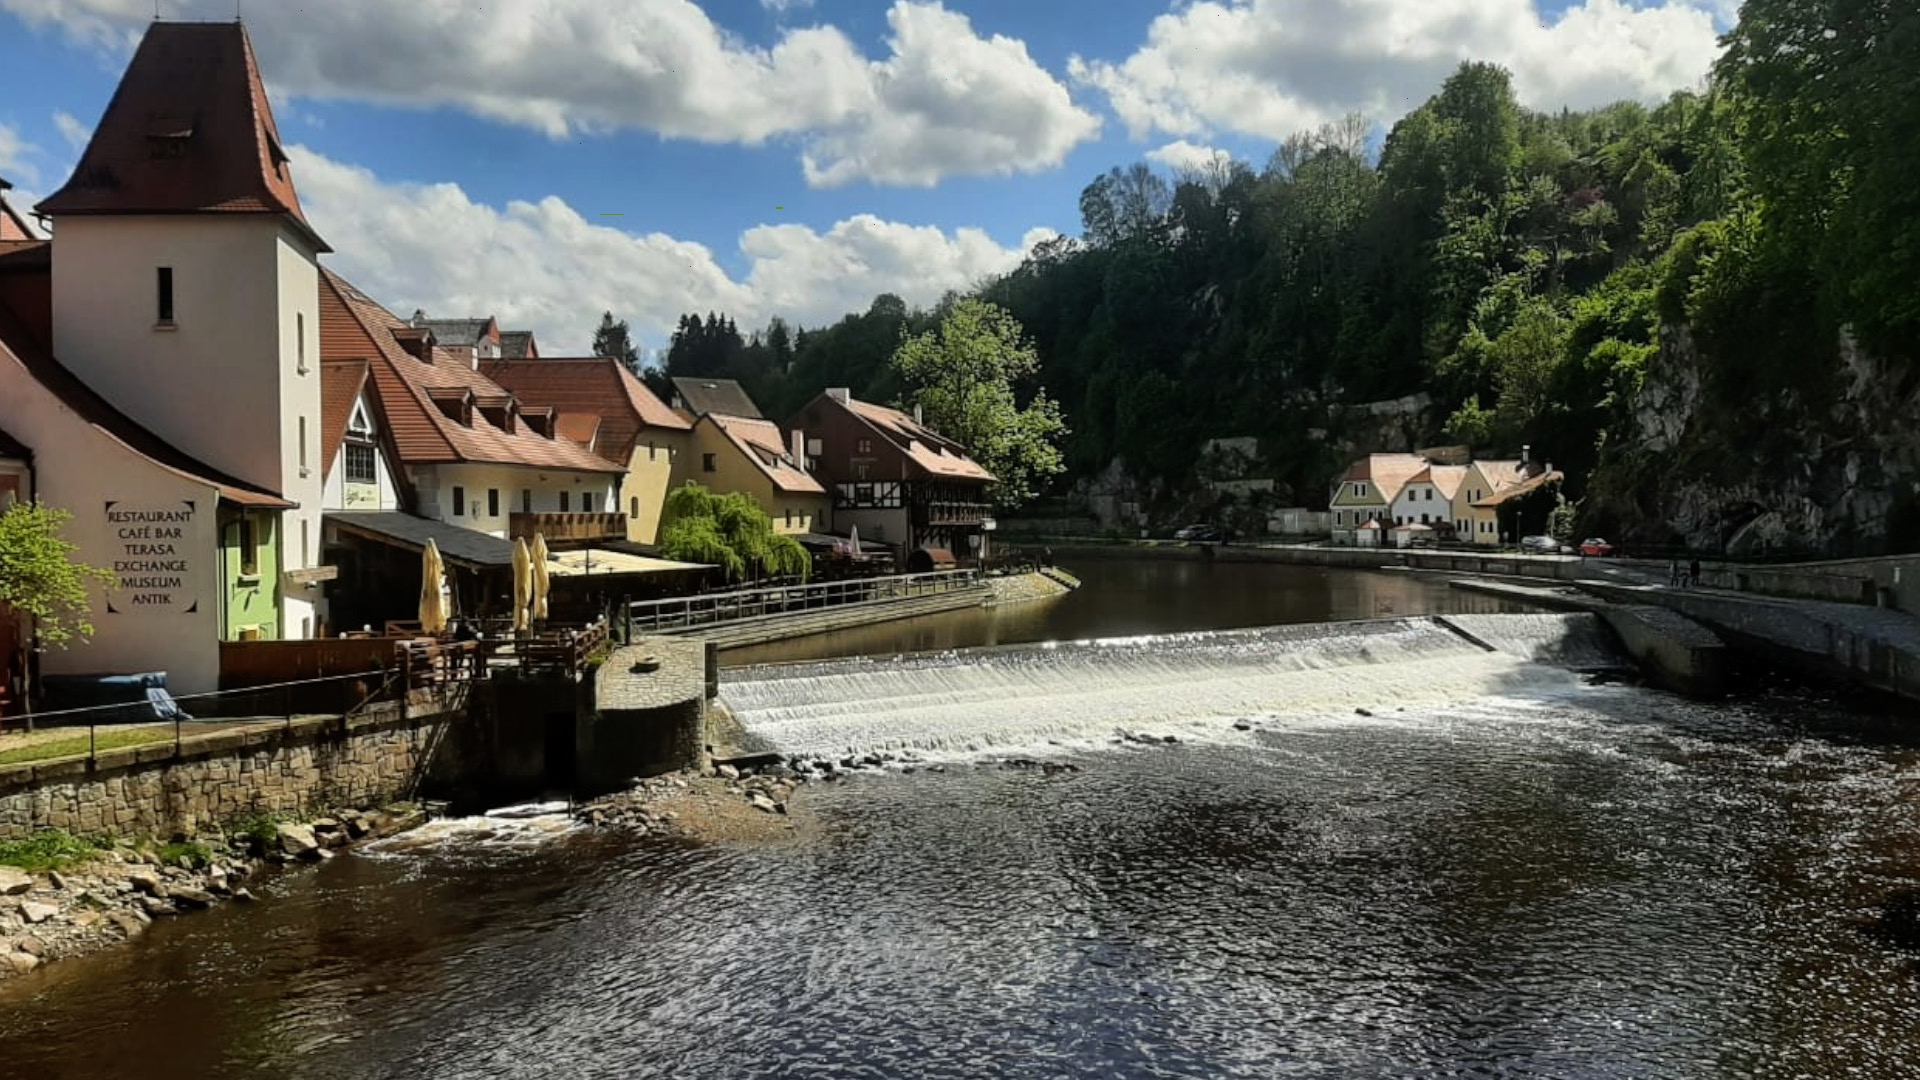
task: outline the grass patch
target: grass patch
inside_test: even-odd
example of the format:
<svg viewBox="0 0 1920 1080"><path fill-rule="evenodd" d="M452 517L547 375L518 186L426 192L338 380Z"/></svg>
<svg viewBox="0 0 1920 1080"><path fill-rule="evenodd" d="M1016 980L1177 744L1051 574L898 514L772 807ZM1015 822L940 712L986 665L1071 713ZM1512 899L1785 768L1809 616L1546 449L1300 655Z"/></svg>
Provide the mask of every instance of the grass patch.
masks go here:
<svg viewBox="0 0 1920 1080"><path fill-rule="evenodd" d="M236 820L229 825L228 832L247 839L257 849L267 849L278 843L278 829L280 824L296 821L296 815L261 812Z"/></svg>
<svg viewBox="0 0 1920 1080"><path fill-rule="evenodd" d="M158 853L163 863L168 866L177 866L182 858L186 858L194 869L201 869L211 864L213 857L212 850L206 845L193 842L172 842L161 847Z"/></svg>
<svg viewBox="0 0 1920 1080"><path fill-rule="evenodd" d="M0 843L0 864L14 867L33 873L57 869L96 857L105 845L76 837L62 830L44 830L23 840Z"/></svg>
<svg viewBox="0 0 1920 1080"><path fill-rule="evenodd" d="M7 749L0 749L0 765L35 762L88 755L90 746L97 752L172 740L174 733L171 726L164 727L125 729L101 732L90 742L88 734L84 733Z"/></svg>

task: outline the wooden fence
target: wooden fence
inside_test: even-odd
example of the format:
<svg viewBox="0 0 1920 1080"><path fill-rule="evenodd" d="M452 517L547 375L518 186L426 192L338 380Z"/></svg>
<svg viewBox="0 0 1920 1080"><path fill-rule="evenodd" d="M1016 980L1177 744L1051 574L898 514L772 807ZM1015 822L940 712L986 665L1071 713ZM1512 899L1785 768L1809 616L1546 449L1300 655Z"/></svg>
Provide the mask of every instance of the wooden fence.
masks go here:
<svg viewBox="0 0 1920 1080"><path fill-rule="evenodd" d="M381 671L396 666L395 641L389 638L331 638L312 640L274 641L228 641L220 644L220 689L234 690Z"/></svg>

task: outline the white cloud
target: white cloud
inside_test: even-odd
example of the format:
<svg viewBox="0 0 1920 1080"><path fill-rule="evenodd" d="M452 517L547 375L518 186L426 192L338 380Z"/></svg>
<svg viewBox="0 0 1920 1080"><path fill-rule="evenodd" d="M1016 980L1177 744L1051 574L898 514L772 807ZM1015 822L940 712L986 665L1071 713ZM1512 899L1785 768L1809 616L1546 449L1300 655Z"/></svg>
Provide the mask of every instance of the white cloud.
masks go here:
<svg viewBox="0 0 1920 1080"><path fill-rule="evenodd" d="M52 117L57 131L76 154L84 149L91 137L91 129L77 118L64 110L56 110Z"/></svg>
<svg viewBox="0 0 1920 1080"><path fill-rule="evenodd" d="M1152 21L1144 45L1119 64L1074 56L1068 67L1073 81L1102 91L1136 140L1158 132L1183 137L1227 130L1277 140L1356 110L1388 124L1430 96L1463 60L1488 60L1510 68L1522 101L1537 108L1590 107L1623 98L1655 99L1700 81L1719 52L1712 8L1724 0L1667 0L1638 6L1621 0L1582 0L1549 21L1538 0L1200 0Z"/></svg>
<svg viewBox="0 0 1920 1080"><path fill-rule="evenodd" d="M1072 148L1098 134L1099 119L1074 104L1065 86L1034 61L1018 39L979 35L966 17L927 0L897 0L888 12L890 55L871 60L839 29L823 25L785 29L771 48L752 47L729 34L690 0L499 0L479 6L466 0L335 0L323 5L274 4L249 11L248 26L274 88L299 95L424 107L449 107L558 136L633 127L677 138L753 145L776 139L798 143L810 184L831 185L862 179L888 184L929 185L946 176L1028 172L1057 167ZM120 44L152 16L146 0L0 0L0 7L33 23L56 25L79 40ZM231 18L229 0L179 0L174 17Z"/></svg>
<svg viewBox="0 0 1920 1080"><path fill-rule="evenodd" d="M1145 153L1147 159L1165 166L1177 172L1196 171L1228 165L1233 161L1233 156L1227 151L1209 146L1196 145L1185 140L1178 140Z"/></svg>
<svg viewBox="0 0 1920 1080"><path fill-rule="evenodd" d="M762 7L777 13L783 13L791 10L809 8L813 5L813 0L760 0Z"/></svg>
<svg viewBox="0 0 1920 1080"><path fill-rule="evenodd" d="M40 178L39 170L27 159L37 152L37 148L25 141L16 128L0 122L0 176L17 183L24 184L37 183Z"/></svg>
<svg viewBox="0 0 1920 1080"><path fill-rule="evenodd" d="M914 305L931 305L946 291L1016 267L1027 249L1054 234L1048 229L1031 230L1019 249L1003 248L978 229L941 230L857 215L822 232L798 225L761 225L742 233L739 247L750 263L744 280L733 280L706 246L659 233L636 235L591 222L556 196L497 208L474 202L457 184L389 184L365 169L295 147L295 171L308 218L336 250L326 263L403 316L417 307L443 316L494 313L509 327L532 329L548 355L584 352L602 310L628 319L638 337L662 347L682 312L728 311L743 328L761 326L776 313L803 325L821 325L865 308L880 291L895 292ZM462 257L473 250L512 253L504 260Z"/></svg>

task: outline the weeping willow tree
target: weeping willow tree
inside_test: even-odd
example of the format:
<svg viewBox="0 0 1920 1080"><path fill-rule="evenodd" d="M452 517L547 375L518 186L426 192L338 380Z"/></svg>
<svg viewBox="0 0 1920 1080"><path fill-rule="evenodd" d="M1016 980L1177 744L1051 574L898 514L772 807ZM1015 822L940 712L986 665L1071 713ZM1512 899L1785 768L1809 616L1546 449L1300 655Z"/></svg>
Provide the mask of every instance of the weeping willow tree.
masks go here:
<svg viewBox="0 0 1920 1080"><path fill-rule="evenodd" d="M664 557L683 561L705 563L722 567L728 580L764 577L796 577L804 581L811 573L811 557L795 539L775 532L771 518L743 493L718 494L692 481L668 495L664 507L659 546Z"/></svg>

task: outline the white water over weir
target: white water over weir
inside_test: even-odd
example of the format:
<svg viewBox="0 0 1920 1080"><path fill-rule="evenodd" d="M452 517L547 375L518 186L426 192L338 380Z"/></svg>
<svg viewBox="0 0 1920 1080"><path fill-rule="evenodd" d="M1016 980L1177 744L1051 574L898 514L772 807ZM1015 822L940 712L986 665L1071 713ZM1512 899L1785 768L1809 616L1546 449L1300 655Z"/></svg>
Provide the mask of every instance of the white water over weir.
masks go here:
<svg viewBox="0 0 1920 1080"><path fill-rule="evenodd" d="M1381 712L1510 694L1560 693L1580 685L1571 673L1481 646L1430 619L1397 619L1168 635L740 669L724 678L720 698L748 732L788 756L819 757L890 750L967 751L1162 729L1226 730L1223 719L1349 714L1360 708ZM1516 640L1581 633L1587 624L1563 621L1515 625L1506 636Z"/></svg>

